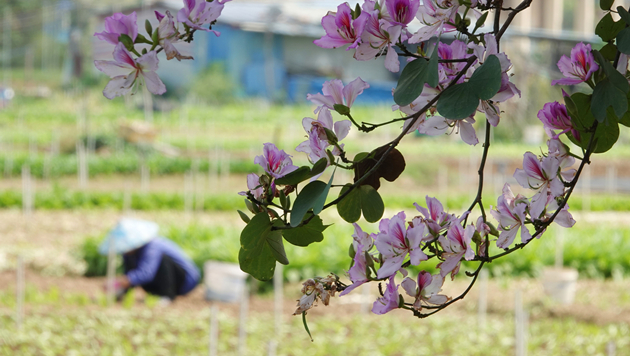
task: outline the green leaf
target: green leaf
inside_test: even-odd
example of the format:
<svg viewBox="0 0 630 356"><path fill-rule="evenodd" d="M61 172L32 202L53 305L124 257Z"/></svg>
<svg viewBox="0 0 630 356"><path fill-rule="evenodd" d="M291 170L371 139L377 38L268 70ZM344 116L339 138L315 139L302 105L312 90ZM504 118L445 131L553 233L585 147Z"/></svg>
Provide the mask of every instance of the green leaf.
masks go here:
<svg viewBox="0 0 630 356"><path fill-rule="evenodd" d="M612 43L608 43L603 47L599 50L602 55L605 59L609 61L613 61L616 57L617 51L617 47L616 45Z"/></svg>
<svg viewBox="0 0 630 356"><path fill-rule="evenodd" d="M593 153L602 153L606 152L612 148L619 138L619 126L612 112L609 112L609 115L604 123L599 124L595 132L595 143ZM590 140L591 133L585 132L580 132L581 137L579 141L568 132L567 135L571 141L582 148L586 149Z"/></svg>
<svg viewBox="0 0 630 356"><path fill-rule="evenodd" d="M612 106L617 117L622 117L628 110L628 103L626 94L612 83L611 78L606 78L599 82L594 89L591 104L591 110L595 118L601 123L606 119L606 115L607 108Z"/></svg>
<svg viewBox="0 0 630 356"><path fill-rule="evenodd" d="M591 111L591 96L581 93L574 93L570 98L573 104L571 107L567 105L568 112L572 119L572 123L576 128L579 132L585 132L593 126L595 119Z"/></svg>
<svg viewBox="0 0 630 356"><path fill-rule="evenodd" d="M384 211L384 204L382 199L380 195L372 186L368 185L364 185L357 188L361 193L361 204L364 218L369 222L372 223L379 221L383 215Z"/></svg>
<svg viewBox="0 0 630 356"><path fill-rule="evenodd" d="M599 36L604 42L608 42L616 38L619 32L625 28L625 22L621 21L615 22L610 13L608 13L601 19L597 25L595 30L595 34Z"/></svg>
<svg viewBox="0 0 630 356"><path fill-rule="evenodd" d="M275 230L269 232L266 237L266 241L270 249L276 260L280 263L284 265L288 265L289 263L283 244L282 237L282 232L279 230Z"/></svg>
<svg viewBox="0 0 630 356"><path fill-rule="evenodd" d="M489 100L499 91L501 84L501 69L500 62L496 56L493 55L488 57L484 63L478 68L475 71L468 82L451 86L444 91L438 102L437 107L438 112L446 118L453 120L461 120L474 114L479 104L479 100Z"/></svg>
<svg viewBox="0 0 630 356"><path fill-rule="evenodd" d="M350 193L337 203L337 210L340 216L346 221L350 223L353 223L359 220L361 216L361 195L358 188L354 188ZM348 184L341 189L340 196L344 194L348 189L352 185Z"/></svg>
<svg viewBox="0 0 630 356"><path fill-rule="evenodd" d="M380 220L384 212L384 203L379 193L370 185L363 185L354 189L337 204L337 209L340 216L346 221L350 223L358 221L362 213L367 222L376 222ZM348 190L351 185L346 185L341 191L340 196Z"/></svg>
<svg viewBox="0 0 630 356"><path fill-rule="evenodd" d="M605 11L606 11L610 10L614 2L614 0L600 0L600 8Z"/></svg>
<svg viewBox="0 0 630 356"><path fill-rule="evenodd" d="M437 58L437 45L431 56L430 60L419 58L407 64L403 70L400 77L396 88L394 92L394 100L398 105L403 106L409 105L414 100L418 98L422 92L425 84L429 84L432 88L438 85L439 80L437 67L438 63Z"/></svg>
<svg viewBox="0 0 630 356"><path fill-rule="evenodd" d="M296 170L288 174L281 178L276 179L275 182L278 185L296 185L301 182L311 178L317 175L322 173L326 168L328 166L328 162L326 158L322 158L314 164L312 168L305 166L300 167Z"/></svg>
<svg viewBox="0 0 630 356"><path fill-rule="evenodd" d="M499 59L494 55L490 55L480 67L475 70L469 81L470 85L474 86L474 94L475 92L480 100L488 100L497 94L501 87L501 65Z"/></svg>
<svg viewBox="0 0 630 356"><path fill-rule="evenodd" d="M302 189L295 200L291 214L290 225L294 227L299 225L308 211L313 208L326 188L327 184L320 181L312 181Z"/></svg>
<svg viewBox="0 0 630 356"><path fill-rule="evenodd" d="M330 225L324 225L322 219L318 216L314 216L309 222L308 224L295 228L282 230L282 234L287 241L293 245L305 247L315 242L320 242L324 240L323 231ZM311 216L310 212L305 218L305 220Z"/></svg>
<svg viewBox="0 0 630 356"><path fill-rule="evenodd" d="M238 213L243 221L247 224L251 221L247 214L239 210L237 210Z"/></svg>
<svg viewBox="0 0 630 356"><path fill-rule="evenodd" d="M627 27L620 31L616 38L617 47L620 52L626 54L630 54L630 27Z"/></svg>
<svg viewBox="0 0 630 356"><path fill-rule="evenodd" d="M479 98L475 95L474 90L476 88L471 87L469 83L463 83L449 86L442 94L437 103L437 109L440 115L453 120L460 120L468 117L474 114L479 104Z"/></svg>
<svg viewBox="0 0 630 356"><path fill-rule="evenodd" d="M630 25L630 14L626 9L621 6L617 6L617 11L619 15L627 25Z"/></svg>
<svg viewBox="0 0 630 356"><path fill-rule="evenodd" d="M241 247L239 254L239 264L241 269L255 278L262 281L270 280L273 276L276 262L276 258L267 241L267 236L271 231L271 223L268 215L265 211L255 215L247 226L243 230L240 237Z"/></svg>
<svg viewBox="0 0 630 356"><path fill-rule="evenodd" d="M334 178L335 170L336 172L336 166L335 169L331 175L329 181L326 185L324 189L317 200L315 202L313 206L313 213L316 215L320 213L323 209L323 205L324 206L331 186Z"/></svg>

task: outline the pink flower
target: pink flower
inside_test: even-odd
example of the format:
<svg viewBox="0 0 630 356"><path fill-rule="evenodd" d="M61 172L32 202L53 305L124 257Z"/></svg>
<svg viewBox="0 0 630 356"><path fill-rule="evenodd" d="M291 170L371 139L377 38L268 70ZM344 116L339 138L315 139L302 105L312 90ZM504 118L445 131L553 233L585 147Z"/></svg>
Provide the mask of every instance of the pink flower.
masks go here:
<svg viewBox="0 0 630 356"><path fill-rule="evenodd" d="M98 60L94 61L96 68L108 75L112 78L104 89L103 93L106 98L111 99L117 96L121 96L130 92L134 93L138 86L145 82L148 90L153 94L160 95L166 92L166 87L155 72L158 68L158 59L155 51L148 52L135 60L122 43L118 43L115 48L113 53L114 61L110 61Z"/></svg>
<svg viewBox="0 0 630 356"><path fill-rule="evenodd" d="M415 17L419 7L419 0L386 0L387 11L390 17L393 24L398 25L405 26L409 24Z"/></svg>
<svg viewBox="0 0 630 356"><path fill-rule="evenodd" d="M467 53L468 49L465 42L458 40L454 40L451 44L447 44L440 42L438 44L438 57L443 60L462 59L470 57L471 55ZM449 63L438 63L439 83L442 85L448 84L466 66L466 62L453 62ZM458 82L459 83L463 82L466 76L462 76Z"/></svg>
<svg viewBox="0 0 630 356"><path fill-rule="evenodd" d="M232 0L215 0L211 2L208 2L204 0L184 0L184 8L180 9L177 15L178 21L185 24L191 28L208 32L212 32L219 37L219 32L202 27L205 25L211 25L220 15L223 9L225 3Z"/></svg>
<svg viewBox="0 0 630 356"><path fill-rule="evenodd" d="M359 77L345 86L344 86L341 80L337 79L327 81L323 84L322 93L312 94L307 94L307 99L318 106L314 113L318 113L322 108L326 108L330 110L334 110L334 105L339 104L344 105L349 108L352 106L357 96L361 94L363 90L369 88L369 85Z"/></svg>
<svg viewBox="0 0 630 356"><path fill-rule="evenodd" d="M238 193L239 195L246 196L248 192L252 194L256 200L260 200L264 193L264 189L260 182L260 178L257 174L251 173L247 175L247 184L249 191L247 192L243 191Z"/></svg>
<svg viewBox="0 0 630 356"><path fill-rule="evenodd" d="M361 37L368 15L363 11L360 16L353 20L350 7L347 2L338 6L336 13L330 12L322 18L321 24L327 34L313 43L322 48L336 48L347 44L351 45L346 49L356 48Z"/></svg>
<svg viewBox="0 0 630 356"><path fill-rule="evenodd" d="M538 113L538 117L543 123L545 131L550 138L556 139L561 135L567 132L571 131L571 133L578 141L580 137L579 133L572 124L571 119L567 112L566 106L557 102L545 103L542 109ZM551 130L561 130L561 132L557 134Z"/></svg>
<svg viewBox="0 0 630 356"><path fill-rule="evenodd" d="M402 28L401 25L394 25L383 19L379 19L379 13L374 10L368 18L361 38L362 42L356 49L354 57L358 60L363 61L370 60L386 52L385 63L385 67L392 72L398 72L400 65L397 53L393 46L400 38Z"/></svg>
<svg viewBox="0 0 630 356"><path fill-rule="evenodd" d="M416 15L420 22L426 26L421 28L409 39L409 43L417 43L425 41L434 36L439 36L443 33L453 31L457 28L449 24L455 22L455 20L459 6L458 1L448 0L424 0L422 5L420 6Z"/></svg>
<svg viewBox="0 0 630 356"><path fill-rule="evenodd" d="M121 13L117 13L105 19L105 31L93 35L100 39L115 45L119 42L118 39L121 34L127 34L134 42L138 34L137 17L136 12L133 12L129 15L125 15Z"/></svg>
<svg viewBox="0 0 630 356"><path fill-rule="evenodd" d="M450 298L445 295L438 294L441 290L444 280L442 276L438 274L432 276L429 272L421 271L418 276L417 281L417 287L415 281L409 277L405 278L401 284L403 288L409 296L416 298L414 303L413 308L419 311L422 309L422 303L437 305L441 305L447 302Z"/></svg>
<svg viewBox="0 0 630 356"><path fill-rule="evenodd" d="M475 145L479 143L473 124L476 122L472 116L461 120L452 120L436 115L435 115L425 120L426 121L419 126L418 132L433 136L440 135L446 133L449 129L452 132L459 133L462 141L470 145Z"/></svg>
<svg viewBox="0 0 630 356"><path fill-rule="evenodd" d="M557 64L559 69L566 78L551 81L553 85L559 84L564 85L572 85L581 83L589 80L592 74L600 68L595 62L594 57L591 52L591 45L580 42L571 51L571 56L570 60L567 56L563 55Z"/></svg>
<svg viewBox="0 0 630 356"><path fill-rule="evenodd" d="M381 315L398 308L399 298L398 287L400 286L395 284L394 275L392 275L389 279L383 296L377 299L373 304L372 312Z"/></svg>
<svg viewBox="0 0 630 356"><path fill-rule="evenodd" d="M280 150L272 143L264 143L263 155L255 157L254 163L259 165L270 175L275 178L280 178L291 172L295 171L298 167L293 165L290 156L282 150Z"/></svg>
<svg viewBox="0 0 630 356"><path fill-rule="evenodd" d="M307 154L311 162L316 162L322 158L328 158L327 149L332 145L329 141L324 129L328 129L334 133L337 139L337 143L347 136L352 125L349 120L344 120L333 123L332 116L329 110L320 110L317 121L307 117L302 120L303 127L308 135L308 139L297 146L295 151L302 152ZM335 157L341 154L339 147L333 147L331 152ZM343 148L343 143L338 146ZM330 164L333 162L327 162Z"/></svg>
<svg viewBox="0 0 630 356"><path fill-rule="evenodd" d="M446 237L440 236L439 241L444 251L442 254L443 261L436 266L440 269L440 275L443 277L451 273L452 280L459 271L461 263L461 259L471 260L476 256L471 245L471 240L475 232L475 227L472 225L468 225L465 230L462 226L457 223L451 225L447 233Z"/></svg>
<svg viewBox="0 0 630 356"><path fill-rule="evenodd" d="M194 59L190 56L184 56L177 50L173 44L179 41L179 33L175 26L175 22L173 21L173 17L169 11L164 15L155 10L156 17L159 22L158 32L159 36L158 42L164 49L168 61L169 60L175 58L179 61L183 59Z"/></svg>
<svg viewBox="0 0 630 356"><path fill-rule="evenodd" d="M516 169L514 176L518 183L525 188L536 190L537 194L531 198L530 213L533 218L538 218L545 209L548 201L547 195L551 195L553 198L564 195L564 183L558 178L559 166L559 161L554 157L547 156L540 160L531 152L524 153L523 169Z"/></svg>
<svg viewBox="0 0 630 356"><path fill-rule="evenodd" d="M382 256L383 262L377 273L378 278L384 278L395 274L401 267L408 253L411 265L418 265L420 262L428 259L427 255L421 250L425 239L424 228L424 224L413 225L408 228L405 227L405 212L400 212L391 219L382 219L379 225L380 232L375 239L375 246Z"/></svg>
<svg viewBox="0 0 630 356"><path fill-rule="evenodd" d="M355 255L352 267L348 270L348 275L353 284L347 287L344 291L340 293L340 296L346 295L359 286L367 282L368 281L367 274L367 268L366 253L373 247L374 243L373 236L363 231L359 225L353 222L354 229L353 240L353 247L355 251ZM371 258L373 257L367 253L367 258Z"/></svg>
<svg viewBox="0 0 630 356"><path fill-rule="evenodd" d="M425 199L426 199L427 208L422 207L418 203L414 203L414 205L418 211L424 215L424 222L428 229L430 234L436 237L440 234L443 229L448 229L450 222L456 219L455 215L445 212L441 203L438 199L432 198L427 195Z"/></svg>
<svg viewBox="0 0 630 356"><path fill-rule="evenodd" d="M499 196L497 203L496 210L489 211L499 223L500 236L497 241L497 246L504 249L509 247L512 243L520 227L521 229L521 241L525 243L533 238L525 225L526 219L526 210L529 204L526 198L520 194L515 198L510 188L509 184L505 183L503 190L503 195Z"/></svg>
<svg viewBox="0 0 630 356"><path fill-rule="evenodd" d="M559 165L561 169L571 167L575 162L575 158L569 154L569 148L558 139L553 139L553 138L547 141L548 149L548 156L554 157L559 160ZM576 172L573 168L572 170L560 172L562 176L565 181L571 181Z"/></svg>

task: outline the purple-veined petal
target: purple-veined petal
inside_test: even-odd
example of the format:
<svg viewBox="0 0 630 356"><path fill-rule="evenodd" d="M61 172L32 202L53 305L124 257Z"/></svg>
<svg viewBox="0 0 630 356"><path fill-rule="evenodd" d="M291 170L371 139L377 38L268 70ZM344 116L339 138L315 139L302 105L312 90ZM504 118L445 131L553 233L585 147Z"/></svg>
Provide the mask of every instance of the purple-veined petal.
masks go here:
<svg viewBox="0 0 630 356"><path fill-rule="evenodd" d="M156 95L160 95L166 93L166 88L164 84L156 73L152 71L148 72L144 72L144 76L147 88L150 92Z"/></svg>

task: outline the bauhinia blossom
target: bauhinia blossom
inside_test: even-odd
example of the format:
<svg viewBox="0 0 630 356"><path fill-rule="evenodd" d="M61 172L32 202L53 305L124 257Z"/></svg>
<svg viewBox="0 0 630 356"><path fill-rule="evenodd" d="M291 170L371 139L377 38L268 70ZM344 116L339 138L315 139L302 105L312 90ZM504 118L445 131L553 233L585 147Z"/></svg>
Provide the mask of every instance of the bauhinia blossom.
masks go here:
<svg viewBox="0 0 630 356"><path fill-rule="evenodd" d="M361 37L362 42L356 49L354 57L358 60L369 60L381 55L386 52L385 63L385 67L392 72L398 72L400 68L400 64L398 59L398 55L393 46L399 39L401 34L402 26L398 24L394 25L383 19L379 19L379 13L375 10L367 19L365 29Z"/></svg>
<svg viewBox="0 0 630 356"><path fill-rule="evenodd" d="M443 278L450 273L453 279L459 271L461 263L461 259L471 260L476 256L470 243L475 232L475 227L472 225L468 225L465 230L459 223L455 223L450 226L446 236L440 236L439 241L444 251L442 254L444 261L437 265L440 270L440 274Z"/></svg>
<svg viewBox="0 0 630 356"><path fill-rule="evenodd" d="M395 274L401 267L407 255L409 255L411 265L418 265L420 262L428 259L427 255L422 251L425 239L425 228L424 224L417 224L405 228L405 213L401 212L390 219L382 219L379 225L380 232L375 239L375 246L381 254L383 259L383 263L377 273L378 278L384 278Z"/></svg>
<svg viewBox="0 0 630 356"><path fill-rule="evenodd" d="M515 169L514 177L521 186L538 191L531 200L530 209L530 213L533 218L538 218L545 209L548 201L548 195L554 198L564 195L564 185L558 174L559 172L559 160L554 157L547 156L540 159L530 152L524 153L523 165L523 169Z"/></svg>
<svg viewBox="0 0 630 356"><path fill-rule="evenodd" d="M118 44L120 35L124 34L129 36L134 42L138 34L137 17L136 12L133 12L129 15L125 15L121 13L117 13L105 19L105 31L93 35L100 39L115 45Z"/></svg>
<svg viewBox="0 0 630 356"><path fill-rule="evenodd" d="M413 309L420 311L422 308L423 303L437 305L442 305L450 300L449 296L438 294L441 290L444 279L440 274L432 275L428 272L422 271L418 274L417 283L412 279L408 277L404 279L401 285L408 295L415 298L413 305Z"/></svg>
<svg viewBox="0 0 630 356"><path fill-rule="evenodd" d="M454 31L456 28L452 25L455 21L459 6L459 2L456 0L424 0L422 6L421 4L416 15L416 16L425 27L420 28L409 40L410 43L418 43L428 40L434 36L438 36L443 33Z"/></svg>
<svg viewBox="0 0 630 356"><path fill-rule="evenodd" d="M545 131L550 138L557 139L560 135L569 132L577 139L581 139L579 133L572 124L571 117L569 116L565 105L561 104L556 101L544 104L543 109L540 110L537 115L543 124ZM553 130L560 130L560 132L556 134Z"/></svg>
<svg viewBox="0 0 630 356"><path fill-rule="evenodd" d="M368 14L363 12L355 19L352 18L352 12L347 2L339 5L336 12L330 12L322 18L321 24L326 32L324 36L313 42L318 46L322 48L335 48L350 44L347 50L357 47L364 29Z"/></svg>
<svg viewBox="0 0 630 356"><path fill-rule="evenodd" d="M426 199L427 208L422 207L418 203L414 203L414 205L418 211L424 215L424 222L427 227L429 233L435 237L438 237L443 229L448 229L450 222L456 220L455 215L446 213L441 203L438 199L430 197L427 194Z"/></svg>
<svg viewBox="0 0 630 356"><path fill-rule="evenodd" d="M260 178L256 173L251 173L247 175L247 186L249 190L248 192L240 192L238 194L246 197L249 191L256 200L260 200L264 193L264 188L260 182Z"/></svg>
<svg viewBox="0 0 630 356"><path fill-rule="evenodd" d="M284 150L280 150L272 143L264 143L263 155L255 157L254 163L259 165L270 175L275 178L280 178L291 172L295 171L298 167L292 164L291 156L287 154Z"/></svg>
<svg viewBox="0 0 630 356"><path fill-rule="evenodd" d="M151 51L143 55L135 60L122 43L118 43L115 48L113 53L114 61L98 60L94 61L96 68L108 75L112 78L104 89L103 93L106 98L110 99L130 93L134 93L137 87L145 83L148 90L153 94L160 95L166 92L166 87L155 72L158 68L158 59L155 51Z"/></svg>
<svg viewBox="0 0 630 356"><path fill-rule="evenodd" d="M368 282L367 271L367 258L372 258L372 256L368 253L374 244L373 236L363 231L359 225L353 222L354 229L353 240L353 247L355 254L352 267L348 271L348 275L353 284L347 287L344 291L340 293L340 297L347 294L359 286L367 282Z"/></svg>
<svg viewBox="0 0 630 356"><path fill-rule="evenodd" d="M329 305L330 297L334 295L337 289L336 279L332 274L324 278L318 277L306 280L304 283L301 291L303 295L298 301L298 307L293 315L298 315L308 310L313 307L315 302L320 299L324 305Z"/></svg>
<svg viewBox="0 0 630 356"><path fill-rule="evenodd" d="M154 11L159 22L158 32L159 38L159 43L164 49L168 61L169 60L175 58L179 61L183 59L194 59L190 56L184 56L177 50L173 44L179 41L179 33L175 26L174 18L168 10L165 16L157 11Z"/></svg>
<svg viewBox="0 0 630 356"><path fill-rule="evenodd" d="M571 51L571 58L563 55L557 64L559 69L566 78L551 81L553 85L559 84L564 85L575 85L589 80L592 74L600 68L595 61L592 53L591 52L591 45L580 42Z"/></svg>
<svg viewBox="0 0 630 356"><path fill-rule="evenodd" d="M420 0L386 0L385 4L390 18L392 23L398 25L405 26L409 24L415 17L417 13L420 4Z"/></svg>
<svg viewBox="0 0 630 356"><path fill-rule="evenodd" d="M363 90L369 88L369 85L359 77L348 84L344 86L342 81L338 79L327 81L323 84L322 93L312 94L307 94L307 99L318 106L314 112L317 113L324 108L331 110L334 110L334 105L338 104L343 105L349 108L352 106L357 96L361 94Z"/></svg>
<svg viewBox="0 0 630 356"><path fill-rule="evenodd" d="M232 0L213 0L211 3L204 0L184 0L184 7L180 9L177 15L178 22L185 24L192 29L200 30L213 33L219 37L220 33L205 27L204 26L212 25L220 15L223 9L225 3Z"/></svg>
<svg viewBox="0 0 630 356"><path fill-rule="evenodd" d="M492 209L490 212L499 223L498 230L501 232L497 241L497 246L504 249L509 247L512 243L520 227L521 229L521 241L525 243L533 238L525 224L526 220L526 211L529 205L528 199L519 194L516 198L507 182L503 189L503 194L498 198L496 210Z"/></svg>
<svg viewBox="0 0 630 356"><path fill-rule="evenodd" d="M399 307L399 298L398 287L400 286L395 284L394 275L392 275L389 279L382 297L378 298L373 304L372 312L381 315L386 313Z"/></svg>
<svg viewBox="0 0 630 356"><path fill-rule="evenodd" d="M352 125L349 120L344 120L338 121L333 124L332 116L329 110L320 110L318 116L317 120L308 117L303 119L302 124L308 135L308 139L297 146L295 151L302 152L307 154L311 162L316 162L322 158L328 159L327 149L334 144L329 141L326 130L335 134L337 144L331 149L331 153L335 156L340 155L343 144L337 143L342 140L347 136ZM327 163L332 164L332 162Z"/></svg>

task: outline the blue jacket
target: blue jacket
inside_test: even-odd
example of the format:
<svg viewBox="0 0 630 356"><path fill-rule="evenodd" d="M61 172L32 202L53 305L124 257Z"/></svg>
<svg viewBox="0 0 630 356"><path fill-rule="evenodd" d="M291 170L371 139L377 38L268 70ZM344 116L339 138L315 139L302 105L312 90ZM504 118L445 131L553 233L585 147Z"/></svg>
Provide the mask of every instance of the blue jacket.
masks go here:
<svg viewBox="0 0 630 356"><path fill-rule="evenodd" d="M135 254L136 268L129 270L126 274L132 286L147 284L154 279L162 259L162 255L167 255L177 264L182 267L185 273L185 280L178 294L183 295L191 291L200 282L200 272L192 261L174 242L162 237L157 237L152 240L137 250ZM125 262L131 257L124 256Z"/></svg>

